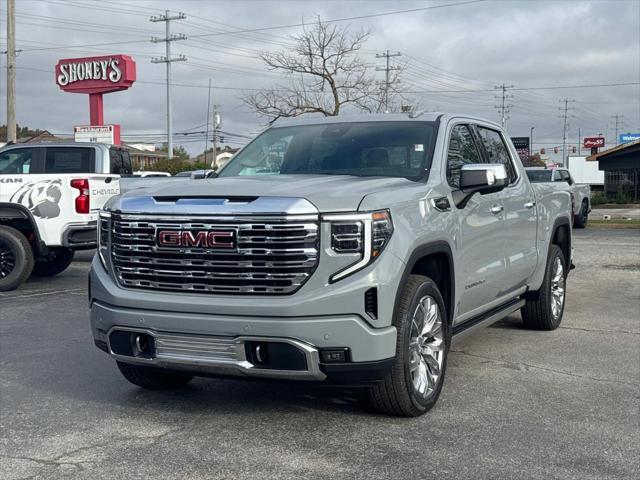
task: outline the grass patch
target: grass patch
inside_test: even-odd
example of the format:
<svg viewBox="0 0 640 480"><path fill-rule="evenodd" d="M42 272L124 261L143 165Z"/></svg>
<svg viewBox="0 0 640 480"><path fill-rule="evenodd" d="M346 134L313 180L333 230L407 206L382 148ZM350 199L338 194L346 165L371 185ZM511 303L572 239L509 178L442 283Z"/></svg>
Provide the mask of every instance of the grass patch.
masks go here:
<svg viewBox="0 0 640 480"><path fill-rule="evenodd" d="M588 222L588 226L601 227L605 227L609 226L613 228L640 228L640 219L624 220L625 219L615 218L610 220L594 219L589 218Z"/></svg>

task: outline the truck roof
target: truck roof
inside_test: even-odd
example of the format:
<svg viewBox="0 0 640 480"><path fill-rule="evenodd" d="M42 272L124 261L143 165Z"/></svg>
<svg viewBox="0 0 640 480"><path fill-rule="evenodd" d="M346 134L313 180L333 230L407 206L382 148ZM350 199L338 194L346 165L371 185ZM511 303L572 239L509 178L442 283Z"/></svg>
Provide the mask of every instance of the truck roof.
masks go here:
<svg viewBox="0 0 640 480"><path fill-rule="evenodd" d="M49 142L27 143L15 143L6 145L0 149L2 151L8 150L16 148L23 148L27 147L32 148L42 148L54 146L57 147L93 147L104 148L108 149L113 145L108 145L100 143L92 142L76 142L72 140L67 141L53 141Z"/></svg>
<svg viewBox="0 0 640 480"><path fill-rule="evenodd" d="M418 121L422 122L435 121L439 119L462 118L489 124L501 129L500 125L492 121L471 115L437 112L419 112L411 114L395 113L379 113L371 114L365 113L349 114L325 117L323 116L303 116L278 120L271 128L276 128L288 126L343 123L358 122L379 122L402 121Z"/></svg>

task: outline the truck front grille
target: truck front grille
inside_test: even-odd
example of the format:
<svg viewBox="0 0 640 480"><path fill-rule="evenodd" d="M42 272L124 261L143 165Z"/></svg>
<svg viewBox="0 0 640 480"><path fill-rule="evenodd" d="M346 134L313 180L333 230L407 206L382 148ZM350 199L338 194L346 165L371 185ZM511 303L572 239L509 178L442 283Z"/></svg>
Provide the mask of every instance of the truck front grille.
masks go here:
<svg viewBox="0 0 640 480"><path fill-rule="evenodd" d="M319 240L317 216L261 217L250 217L181 218L177 217L129 215L113 213L111 224L111 258L116 277L122 286L143 289L228 294L291 294L300 288L312 274L318 263ZM207 241L206 233L214 235L220 231L220 247L215 240ZM158 240L157 232L162 232L162 240ZM197 241L201 236L204 242ZM182 242L184 235L188 237Z"/></svg>

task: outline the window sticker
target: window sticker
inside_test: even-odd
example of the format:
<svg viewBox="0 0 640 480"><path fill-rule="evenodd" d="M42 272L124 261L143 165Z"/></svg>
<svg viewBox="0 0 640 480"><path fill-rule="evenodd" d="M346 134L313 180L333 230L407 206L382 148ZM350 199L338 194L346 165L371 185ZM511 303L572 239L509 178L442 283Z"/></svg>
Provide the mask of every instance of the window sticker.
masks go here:
<svg viewBox="0 0 640 480"><path fill-rule="evenodd" d="M424 151L424 145L422 144L414 144L414 151L420 152Z"/></svg>

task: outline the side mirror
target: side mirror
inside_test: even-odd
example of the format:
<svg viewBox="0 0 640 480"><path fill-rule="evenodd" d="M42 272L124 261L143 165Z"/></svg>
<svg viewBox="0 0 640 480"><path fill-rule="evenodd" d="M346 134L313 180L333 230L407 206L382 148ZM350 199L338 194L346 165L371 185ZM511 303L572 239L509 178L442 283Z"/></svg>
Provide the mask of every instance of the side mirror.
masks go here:
<svg viewBox="0 0 640 480"><path fill-rule="evenodd" d="M471 197L476 193L484 194L497 192L505 188L509 182L507 171L503 164L468 164L462 166L460 173L460 189L452 193L455 204L459 208L464 208Z"/></svg>
<svg viewBox="0 0 640 480"><path fill-rule="evenodd" d="M195 171L190 174L190 178L193 180L200 179L204 179L205 177L205 172L203 171Z"/></svg>

